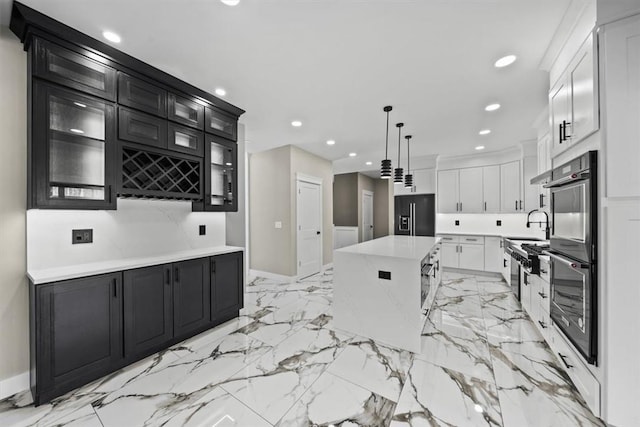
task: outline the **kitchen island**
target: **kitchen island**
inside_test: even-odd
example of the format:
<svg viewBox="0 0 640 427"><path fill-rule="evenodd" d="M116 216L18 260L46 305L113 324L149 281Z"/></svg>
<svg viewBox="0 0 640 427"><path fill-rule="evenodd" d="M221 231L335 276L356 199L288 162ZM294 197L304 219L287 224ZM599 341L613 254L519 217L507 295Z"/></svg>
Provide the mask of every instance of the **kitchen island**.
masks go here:
<svg viewBox="0 0 640 427"><path fill-rule="evenodd" d="M440 245L438 237L406 236L388 236L334 250L334 320L336 328L380 341L387 344L414 352L420 352L420 337L423 325L430 306L433 301L440 279L439 254Z"/></svg>

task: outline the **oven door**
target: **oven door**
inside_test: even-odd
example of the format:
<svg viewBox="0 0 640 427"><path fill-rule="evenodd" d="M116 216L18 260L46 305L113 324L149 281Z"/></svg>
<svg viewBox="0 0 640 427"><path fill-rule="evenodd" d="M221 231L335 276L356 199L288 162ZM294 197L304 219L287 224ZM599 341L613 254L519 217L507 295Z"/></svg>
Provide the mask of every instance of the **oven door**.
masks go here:
<svg viewBox="0 0 640 427"><path fill-rule="evenodd" d="M521 266L519 262L516 258L512 252L510 267L511 265L510 276L510 283L511 289L515 296L520 301L521 297L520 292L520 274Z"/></svg>
<svg viewBox="0 0 640 427"><path fill-rule="evenodd" d="M554 322L574 345L579 352L584 356L588 363L595 364L597 352L597 336L595 280L595 265L585 264L555 253L549 253L551 268L551 310L550 315Z"/></svg>
<svg viewBox="0 0 640 427"><path fill-rule="evenodd" d="M551 249L574 258L588 262L592 261L591 252L591 196L590 179L584 179L551 189L551 199L552 225L550 243Z"/></svg>

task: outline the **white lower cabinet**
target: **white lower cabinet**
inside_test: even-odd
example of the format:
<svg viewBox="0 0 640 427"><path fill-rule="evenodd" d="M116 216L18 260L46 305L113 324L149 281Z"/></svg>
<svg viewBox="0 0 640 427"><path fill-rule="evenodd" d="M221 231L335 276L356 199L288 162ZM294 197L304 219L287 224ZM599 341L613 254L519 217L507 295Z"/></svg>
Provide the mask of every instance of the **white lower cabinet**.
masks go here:
<svg viewBox="0 0 640 427"><path fill-rule="evenodd" d="M501 273L504 265L503 258L504 251L503 244L503 238L496 236L486 236L484 240L484 271L490 272Z"/></svg>
<svg viewBox="0 0 640 427"><path fill-rule="evenodd" d="M453 235L441 235L442 243L442 249L441 262L444 267L483 271L485 260L484 248L485 236Z"/></svg>
<svg viewBox="0 0 640 427"><path fill-rule="evenodd" d="M442 242L441 259L442 267L458 268L458 243Z"/></svg>
<svg viewBox="0 0 640 427"><path fill-rule="evenodd" d="M531 291L535 284L537 276L531 275L521 270L521 280L520 297L521 303L523 307L532 318L532 306L531 308L532 300L532 293Z"/></svg>
<svg viewBox="0 0 640 427"><path fill-rule="evenodd" d="M509 284L510 284L511 268L511 257L508 253L504 252L503 253L503 260L502 269L501 271L503 279Z"/></svg>
<svg viewBox="0 0 640 427"><path fill-rule="evenodd" d="M461 243L459 246L459 268L471 270L484 270L484 244Z"/></svg>

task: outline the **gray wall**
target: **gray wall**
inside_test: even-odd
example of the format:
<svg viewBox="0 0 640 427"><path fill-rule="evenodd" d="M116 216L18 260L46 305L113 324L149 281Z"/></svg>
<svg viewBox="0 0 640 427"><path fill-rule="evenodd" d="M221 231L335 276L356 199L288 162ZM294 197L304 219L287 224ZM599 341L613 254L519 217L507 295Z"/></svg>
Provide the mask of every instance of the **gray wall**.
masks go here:
<svg viewBox="0 0 640 427"><path fill-rule="evenodd" d="M358 202L357 198L358 186L358 173L341 174L334 175L333 180L333 224L336 226L358 226Z"/></svg>
<svg viewBox="0 0 640 427"><path fill-rule="evenodd" d="M358 241L362 243L363 237L363 191L367 191L374 192L374 205L378 196L375 193L375 184L373 179L368 176L358 173L358 182L356 199L357 203L357 214L358 236ZM375 207L374 209L373 215L374 217L374 236L375 234Z"/></svg>
<svg viewBox="0 0 640 427"><path fill-rule="evenodd" d="M392 180L375 179L374 209L374 238L382 237L391 234L389 230L389 222L393 215L393 185Z"/></svg>
<svg viewBox="0 0 640 427"><path fill-rule="evenodd" d="M0 205L0 240L4 249L0 255L0 385L3 381L14 378L0 387L0 393L16 391L7 389L9 383L27 388L29 377L25 375L29 368L28 327L28 291L26 275L26 170L27 136L27 58L18 39L5 27L0 27L0 127L2 134L0 138L0 191L2 198Z"/></svg>

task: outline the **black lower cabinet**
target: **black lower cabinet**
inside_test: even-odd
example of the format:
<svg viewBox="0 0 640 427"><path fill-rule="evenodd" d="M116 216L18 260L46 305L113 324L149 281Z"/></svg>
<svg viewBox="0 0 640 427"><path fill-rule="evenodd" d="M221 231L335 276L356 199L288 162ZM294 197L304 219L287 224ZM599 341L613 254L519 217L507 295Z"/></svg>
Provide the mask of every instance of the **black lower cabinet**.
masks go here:
<svg viewBox="0 0 640 427"><path fill-rule="evenodd" d="M243 306L243 252L235 252L233 253L219 255L211 258L211 312L213 322L219 322L235 316Z"/></svg>
<svg viewBox="0 0 640 427"><path fill-rule="evenodd" d="M173 317L171 264L124 271L124 339L125 353L128 360L154 351L173 338Z"/></svg>
<svg viewBox="0 0 640 427"><path fill-rule="evenodd" d="M181 337L200 329L210 323L210 287L209 258L184 261L173 264L173 309L174 337Z"/></svg>
<svg viewBox="0 0 640 427"><path fill-rule="evenodd" d="M30 284L31 374L31 385L36 405L41 404L142 358L166 348L236 316L243 304L243 252L235 252L215 256L129 270L121 272L38 285Z"/></svg>
<svg viewBox="0 0 640 427"><path fill-rule="evenodd" d="M35 358L36 382L32 372L32 387L35 403L39 404L98 378L111 371L123 359L122 344L122 273L114 273L32 287L32 305L35 304L35 328L32 329Z"/></svg>

